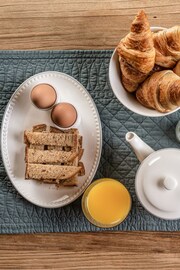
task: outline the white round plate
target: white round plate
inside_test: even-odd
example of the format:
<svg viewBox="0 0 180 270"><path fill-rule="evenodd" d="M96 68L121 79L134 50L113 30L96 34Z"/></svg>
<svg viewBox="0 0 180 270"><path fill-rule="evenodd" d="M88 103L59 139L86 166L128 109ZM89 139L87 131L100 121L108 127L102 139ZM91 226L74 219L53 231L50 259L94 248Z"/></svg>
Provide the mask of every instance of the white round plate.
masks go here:
<svg viewBox="0 0 180 270"><path fill-rule="evenodd" d="M147 108L140 104L133 94L125 90L121 82L120 72L119 59L118 55L115 49L110 60L109 67L109 79L111 87L115 95L120 102L126 107L130 110L140 115L152 117L158 117L167 115L172 113L178 110L179 108L176 109L167 113L161 113L155 110L154 110ZM164 29L166 28L158 27L151 27L151 31L153 32L157 32Z"/></svg>
<svg viewBox="0 0 180 270"><path fill-rule="evenodd" d="M52 71L48 71L37 74L31 77L21 84L11 97L4 114L1 131L1 147L4 164L9 178L16 189L22 196L32 203L39 206L49 208L54 208L61 207L70 203L79 197L91 182L96 172L100 160L102 144L102 132L100 118L95 104L86 89L76 80L70 76L63 73ZM78 187L62 187L58 189L54 185L41 183L34 180L25 180L25 163L24 159L25 151L25 146L23 140L23 134L25 129L31 129L33 125L44 123L48 125L54 126L50 117L50 111L42 111L33 106L30 100L30 90L38 83L48 83L56 89L58 98L57 101L71 102L77 109L81 117L81 121L78 127L80 133L83 137L83 143L84 153L82 158L85 168L85 176L78 177Z"/></svg>

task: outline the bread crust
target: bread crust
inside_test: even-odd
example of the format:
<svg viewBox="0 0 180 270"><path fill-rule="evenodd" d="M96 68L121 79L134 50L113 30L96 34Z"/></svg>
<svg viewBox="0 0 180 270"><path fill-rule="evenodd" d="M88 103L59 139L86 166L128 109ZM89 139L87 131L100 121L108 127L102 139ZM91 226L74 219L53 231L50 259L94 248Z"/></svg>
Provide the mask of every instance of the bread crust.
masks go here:
<svg viewBox="0 0 180 270"><path fill-rule="evenodd" d="M31 131L27 130L24 133L24 141L26 145L25 150L25 163L26 161L25 179L33 179L58 186L73 186L78 184L78 180L77 176L81 176L85 174L85 170L84 165L80 160L83 154L84 150L82 147L82 136L79 135L78 129L69 129L64 131L52 126L49 127L45 124L39 124L35 126L34 125Z"/></svg>

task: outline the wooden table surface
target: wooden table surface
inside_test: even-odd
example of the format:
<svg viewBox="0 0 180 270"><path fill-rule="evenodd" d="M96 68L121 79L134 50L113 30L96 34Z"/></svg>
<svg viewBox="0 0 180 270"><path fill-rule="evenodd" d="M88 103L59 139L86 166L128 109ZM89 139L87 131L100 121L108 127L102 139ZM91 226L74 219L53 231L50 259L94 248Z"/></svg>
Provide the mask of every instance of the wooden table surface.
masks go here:
<svg viewBox="0 0 180 270"><path fill-rule="evenodd" d="M40 1L11 0L1 1L0 2L0 49L31 49L35 50L42 49L105 49L114 48L118 42L128 31L132 20L139 9L143 9L147 12L151 26L158 26L169 27L180 23L180 0L149 0L145 1L135 0L103 0L99 1L93 0L38 0ZM71 234L65 233L53 234L19 235L0 235L0 269L109 269L180 269L180 233L176 232L117 232L113 233L107 232L101 233L81 233Z"/></svg>

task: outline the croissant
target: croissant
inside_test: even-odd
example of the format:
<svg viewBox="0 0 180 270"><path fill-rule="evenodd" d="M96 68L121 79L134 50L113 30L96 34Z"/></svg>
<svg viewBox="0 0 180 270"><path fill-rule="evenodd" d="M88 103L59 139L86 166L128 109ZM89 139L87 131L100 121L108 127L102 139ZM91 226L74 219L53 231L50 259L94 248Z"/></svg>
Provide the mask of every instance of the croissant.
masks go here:
<svg viewBox="0 0 180 270"><path fill-rule="evenodd" d="M171 28L163 30L153 34L154 48L155 46L156 52L155 63L160 66L167 68L171 68L174 67L177 61L180 60L180 26L175 26Z"/></svg>
<svg viewBox="0 0 180 270"><path fill-rule="evenodd" d="M173 70L175 74L176 73L179 77L180 75L180 61L178 61L178 62Z"/></svg>
<svg viewBox="0 0 180 270"><path fill-rule="evenodd" d="M128 92L132 92L136 90L141 82L144 81L147 76L154 66L155 60L155 49L154 49L152 33L150 27L147 17L144 11L142 10L137 15L132 23L130 33L121 40L117 47L117 52L119 56L120 67L122 76L122 83Z"/></svg>
<svg viewBox="0 0 180 270"><path fill-rule="evenodd" d="M146 107L157 110L157 111L162 112L168 112L180 106L180 77L176 75L173 71L169 70L162 70L164 71L156 72L145 80L136 92L136 96L139 102Z"/></svg>

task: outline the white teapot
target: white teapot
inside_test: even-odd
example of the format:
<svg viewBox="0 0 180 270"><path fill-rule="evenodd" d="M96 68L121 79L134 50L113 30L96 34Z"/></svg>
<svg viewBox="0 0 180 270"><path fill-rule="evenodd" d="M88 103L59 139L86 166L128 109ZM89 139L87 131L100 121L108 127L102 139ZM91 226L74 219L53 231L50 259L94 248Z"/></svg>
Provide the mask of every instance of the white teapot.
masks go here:
<svg viewBox="0 0 180 270"><path fill-rule="evenodd" d="M154 215L161 218L173 220L174 219L180 219L180 150L175 148L169 148L155 151L138 137L135 133L129 131L126 135L126 141L130 144L134 151L141 164L136 174L135 183L135 188L137 196L144 208Z"/></svg>

